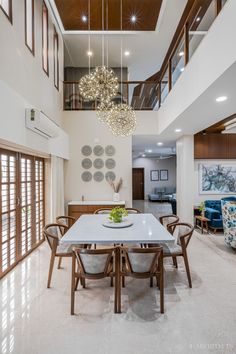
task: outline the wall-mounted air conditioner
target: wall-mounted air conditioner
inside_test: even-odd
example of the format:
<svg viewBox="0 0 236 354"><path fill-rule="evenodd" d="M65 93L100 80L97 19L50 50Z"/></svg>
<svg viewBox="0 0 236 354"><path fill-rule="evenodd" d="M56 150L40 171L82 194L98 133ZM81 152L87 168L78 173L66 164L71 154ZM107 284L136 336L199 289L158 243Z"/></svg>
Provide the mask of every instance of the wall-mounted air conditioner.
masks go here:
<svg viewBox="0 0 236 354"><path fill-rule="evenodd" d="M51 120L41 111L36 109L26 109L25 122L27 128L40 135L48 139L57 137L59 134L59 130L60 128Z"/></svg>

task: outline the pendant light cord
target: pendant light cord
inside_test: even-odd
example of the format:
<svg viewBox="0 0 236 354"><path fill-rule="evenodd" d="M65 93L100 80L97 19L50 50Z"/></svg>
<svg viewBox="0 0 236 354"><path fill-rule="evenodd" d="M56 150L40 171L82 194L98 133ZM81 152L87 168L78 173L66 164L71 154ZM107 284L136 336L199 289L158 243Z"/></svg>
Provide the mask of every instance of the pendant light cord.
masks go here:
<svg viewBox="0 0 236 354"><path fill-rule="evenodd" d="M103 31L102 38L102 66L104 66L104 0L102 0L102 33Z"/></svg>
<svg viewBox="0 0 236 354"><path fill-rule="evenodd" d="M123 90L123 67L122 69L123 63L123 43L122 28L123 30L122 18L123 4L122 0L120 0L120 15L121 19L120 17L121 25L121 38L120 42L121 48L121 57L120 55L121 63L121 102L122 104Z"/></svg>
<svg viewBox="0 0 236 354"><path fill-rule="evenodd" d="M88 44L89 50L88 56L89 64L89 74L90 76L91 61L91 54L90 56L91 52L91 44L90 31L91 29L90 24L91 26L90 21L90 0L88 2L88 6L89 22L89 46Z"/></svg>

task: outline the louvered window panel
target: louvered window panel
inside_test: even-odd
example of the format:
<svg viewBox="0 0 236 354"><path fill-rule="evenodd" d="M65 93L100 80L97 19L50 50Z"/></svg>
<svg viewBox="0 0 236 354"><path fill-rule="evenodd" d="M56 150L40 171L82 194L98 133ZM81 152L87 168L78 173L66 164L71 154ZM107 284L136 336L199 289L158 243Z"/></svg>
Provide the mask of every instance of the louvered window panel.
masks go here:
<svg viewBox="0 0 236 354"><path fill-rule="evenodd" d="M44 185L45 181L44 174L44 159L1 149L0 150L0 278L4 275L33 249L42 242L43 238L44 217L45 213L44 206Z"/></svg>

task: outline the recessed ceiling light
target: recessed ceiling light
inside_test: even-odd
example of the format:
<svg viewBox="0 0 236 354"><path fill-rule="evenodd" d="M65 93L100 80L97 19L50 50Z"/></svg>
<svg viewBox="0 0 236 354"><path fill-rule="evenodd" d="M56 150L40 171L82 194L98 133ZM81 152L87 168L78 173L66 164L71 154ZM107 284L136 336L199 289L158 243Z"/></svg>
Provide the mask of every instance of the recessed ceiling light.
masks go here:
<svg viewBox="0 0 236 354"><path fill-rule="evenodd" d="M197 17L196 20L196 22L199 22L201 19L201 17Z"/></svg>
<svg viewBox="0 0 236 354"><path fill-rule="evenodd" d="M179 70L182 72L186 69L183 67Z"/></svg>
<svg viewBox="0 0 236 354"><path fill-rule="evenodd" d="M178 55L181 57L184 55L184 51L180 51Z"/></svg>
<svg viewBox="0 0 236 354"><path fill-rule="evenodd" d="M132 23L136 23L137 19L136 15L131 15L131 18L130 19Z"/></svg>
<svg viewBox="0 0 236 354"><path fill-rule="evenodd" d="M87 55L90 56L94 55L93 54L93 52L91 51L87 51Z"/></svg>
<svg viewBox="0 0 236 354"><path fill-rule="evenodd" d="M124 54L125 56L129 56L130 54L130 52L129 51L125 51Z"/></svg>
<svg viewBox="0 0 236 354"><path fill-rule="evenodd" d="M152 153L152 150L150 149L146 151L149 153Z"/></svg>
<svg viewBox="0 0 236 354"><path fill-rule="evenodd" d="M175 129L175 133L178 133L182 131L180 128L176 128L178 129Z"/></svg>
<svg viewBox="0 0 236 354"><path fill-rule="evenodd" d="M87 21L87 16L83 15L82 14L81 20L82 18L82 22L86 23Z"/></svg>
<svg viewBox="0 0 236 354"><path fill-rule="evenodd" d="M226 101L228 97L226 96L220 96L216 98L217 103L218 102L222 102Z"/></svg>
<svg viewBox="0 0 236 354"><path fill-rule="evenodd" d="M146 155L144 154L142 154L142 157L146 157Z"/></svg>
<svg viewBox="0 0 236 354"><path fill-rule="evenodd" d="M163 142L158 142L157 144L158 146L162 146L163 144Z"/></svg>

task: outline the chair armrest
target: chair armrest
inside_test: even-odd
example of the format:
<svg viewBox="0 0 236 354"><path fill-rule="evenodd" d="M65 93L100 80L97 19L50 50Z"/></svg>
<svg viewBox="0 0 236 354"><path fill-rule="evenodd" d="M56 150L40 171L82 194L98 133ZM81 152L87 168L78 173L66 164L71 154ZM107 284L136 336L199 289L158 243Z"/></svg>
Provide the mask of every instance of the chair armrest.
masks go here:
<svg viewBox="0 0 236 354"><path fill-rule="evenodd" d="M207 207L205 210L205 217L211 220L214 219L221 219L221 214L218 210L210 208Z"/></svg>

